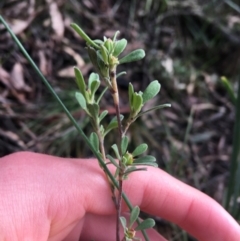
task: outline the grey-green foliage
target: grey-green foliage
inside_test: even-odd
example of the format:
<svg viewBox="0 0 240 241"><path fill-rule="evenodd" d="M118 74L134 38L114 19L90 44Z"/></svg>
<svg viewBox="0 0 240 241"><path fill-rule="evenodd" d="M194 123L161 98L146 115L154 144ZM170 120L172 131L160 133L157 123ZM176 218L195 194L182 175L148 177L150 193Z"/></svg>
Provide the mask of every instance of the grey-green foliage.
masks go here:
<svg viewBox="0 0 240 241"><path fill-rule="evenodd" d="M126 72L117 73L116 70L118 65L136 61L144 58L145 54L144 50L138 49L131 52L120 58L119 57L123 52L127 45L127 40L124 38L118 40L117 37L120 31L117 31L112 39L103 36L103 40L91 40L78 25L72 23L72 26L76 31L86 42L89 57L97 73L91 73L86 84L81 71L75 67L76 82L80 92L76 92L76 97L81 107L91 119L95 132L91 133L89 140L96 151L102 150L104 146L98 147L104 143L105 136L117 127L120 135L120 142L113 143L111 147L114 153L114 157L108 154L104 159L108 158L109 162L107 164L112 163L116 168L114 177L119 178L119 180L127 179L132 172L147 170L143 166L157 166L156 158L150 155L143 155L147 150L148 146L145 142L138 146L131 152L129 149L129 139L126 135L127 128L140 116L150 111L168 106L166 105L161 105L153 107L147 110L142 111L144 104L153 98L159 93L161 86L157 79L151 82L144 91L135 92L132 84L130 82L128 90L130 111L128 119L123 123L124 116L120 114L116 107L117 116L114 116L110 122L105 127L101 122L108 114L107 109L101 112L99 106L101 99L107 89L112 93L115 107L119 106L118 99L114 96L118 92L116 84L116 78ZM140 222L138 217L140 212L139 206L131 209L129 224L128 226L126 220L123 216L120 220L123 226L126 240L137 240L132 228L133 224L137 221L138 225L136 230L143 230L154 226L154 220L150 219ZM106 88L97 98L97 91L100 85L101 81L105 82Z"/></svg>

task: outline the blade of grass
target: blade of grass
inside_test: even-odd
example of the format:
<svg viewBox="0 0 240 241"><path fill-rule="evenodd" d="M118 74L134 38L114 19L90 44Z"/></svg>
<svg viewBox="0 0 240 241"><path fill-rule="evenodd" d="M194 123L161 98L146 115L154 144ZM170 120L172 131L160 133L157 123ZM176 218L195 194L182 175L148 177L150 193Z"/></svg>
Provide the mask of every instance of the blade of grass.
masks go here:
<svg viewBox="0 0 240 241"><path fill-rule="evenodd" d="M90 142L88 138L84 133L81 128L75 120L71 114L58 96L47 80L41 72L40 70L34 62L21 43L16 36L12 31L6 22L0 14L0 21L5 27L8 31L13 39L29 62L35 70L48 89L62 108L65 113L77 130L89 147L95 156L99 161L106 174L107 174L114 185L119 190L119 186L117 181L112 174L105 164L104 160L102 158ZM125 193L122 193L122 196L127 205L130 210L130 212L133 208L133 207L131 203ZM145 230L142 230L143 235L146 241L150 241L147 235ZM137 220L138 224L142 223L140 219Z"/></svg>
<svg viewBox="0 0 240 241"><path fill-rule="evenodd" d="M238 87L238 91L236 103L235 107L236 111L236 115L234 128L233 135L233 149L231 159L228 189L227 192L226 200L225 204L225 208L230 211L231 214L236 218L237 211L238 207L237 198L239 197L240 193L240 178L239 174L240 172L240 78L239 76ZM233 198L233 205L234 206L230 207L230 203L232 196Z"/></svg>
<svg viewBox="0 0 240 241"><path fill-rule="evenodd" d="M227 91L230 98L233 104L236 105L237 98L236 98L231 84L228 79L224 76L222 76L221 79L223 85Z"/></svg>
<svg viewBox="0 0 240 241"><path fill-rule="evenodd" d="M240 9L239 5L230 0L225 0L224 2L237 12L240 13Z"/></svg>

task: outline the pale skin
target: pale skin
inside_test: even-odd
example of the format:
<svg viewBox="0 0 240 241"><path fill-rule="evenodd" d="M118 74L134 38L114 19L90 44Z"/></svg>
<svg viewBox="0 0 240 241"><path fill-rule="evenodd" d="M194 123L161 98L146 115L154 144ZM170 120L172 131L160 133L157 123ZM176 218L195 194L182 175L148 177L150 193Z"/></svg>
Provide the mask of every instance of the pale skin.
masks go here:
<svg viewBox="0 0 240 241"><path fill-rule="evenodd" d="M97 161L92 159L74 159L62 158L27 152L21 152L0 158L0 241L76 241L80 240L111 241L115 240L115 208L111 198L111 192L104 173L99 167ZM124 191L134 205L139 205L142 210L153 215L172 221L187 231L200 241L240 241L240 228L237 222L217 203L209 197L195 189L175 179L160 169L148 167L148 171L132 173L128 180L124 182ZM167 241L159 234L153 230L147 230L151 241ZM128 209L123 205L124 211Z"/></svg>

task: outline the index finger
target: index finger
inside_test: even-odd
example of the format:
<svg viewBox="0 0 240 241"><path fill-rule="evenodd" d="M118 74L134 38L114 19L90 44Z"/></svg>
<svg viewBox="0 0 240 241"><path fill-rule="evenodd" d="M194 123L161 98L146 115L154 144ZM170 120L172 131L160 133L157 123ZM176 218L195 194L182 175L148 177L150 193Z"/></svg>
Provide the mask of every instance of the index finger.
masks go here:
<svg viewBox="0 0 240 241"><path fill-rule="evenodd" d="M149 167L147 172L139 172L133 173L126 182L125 187L125 192L135 204L140 206L143 211L156 215L173 222L189 232L191 234L198 239L204 241L240 241L240 227L237 223L216 201L199 191L181 182L159 169Z"/></svg>

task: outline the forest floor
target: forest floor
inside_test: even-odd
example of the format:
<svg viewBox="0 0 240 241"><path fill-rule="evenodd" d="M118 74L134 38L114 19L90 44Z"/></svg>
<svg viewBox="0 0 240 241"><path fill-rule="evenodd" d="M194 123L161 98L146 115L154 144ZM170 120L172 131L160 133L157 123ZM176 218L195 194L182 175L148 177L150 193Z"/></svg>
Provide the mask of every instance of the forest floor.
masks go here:
<svg viewBox="0 0 240 241"><path fill-rule="evenodd" d="M126 115L130 112L127 103L128 94L127 87L130 81L136 90L143 90L151 80L157 79L161 84L160 94L148 105L170 103L173 107L150 113L134 124L130 130L129 135L133 145L145 142L149 144L149 153L157 157L159 166L174 176L215 198L218 202L222 203L229 170L229 159L232 150L233 128L235 116L234 106L221 82L221 76L227 76L231 81L234 90L237 91L237 79L240 75L238 67L240 63L240 7L230 1L222 1L221 5L213 1L184 0L180 1L138 1L134 0L126 1L101 1L87 0L81 1L45 0L2 0L0 4L0 12L53 87L85 131L90 134L89 121L79 107L74 97L76 87L73 66L78 66L86 78L93 70L88 58L84 42L70 27L70 23L76 22L94 39L102 39L103 36L112 37L117 29L121 36L128 40L128 51L140 48L145 49L146 55L144 60L124 66L128 74L119 79L122 115ZM2 25L0 23L0 156L23 150L46 153L60 156L85 157L92 155L86 145L25 58ZM171 241L184 240L194 240L176 227L156 218L161 233ZM103 98L102 107L114 116L114 111L109 93ZM110 146L116 136L110 134L108 141Z"/></svg>

